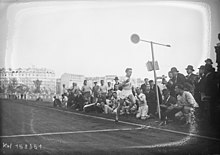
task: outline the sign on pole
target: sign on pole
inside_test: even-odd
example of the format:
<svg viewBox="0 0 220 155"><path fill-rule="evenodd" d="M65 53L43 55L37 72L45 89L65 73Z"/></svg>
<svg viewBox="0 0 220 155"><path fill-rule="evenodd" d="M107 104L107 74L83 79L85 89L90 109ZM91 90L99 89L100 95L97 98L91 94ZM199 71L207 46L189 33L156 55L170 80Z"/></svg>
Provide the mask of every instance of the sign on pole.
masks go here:
<svg viewBox="0 0 220 155"><path fill-rule="evenodd" d="M153 62L152 61L148 61L146 64L147 70L149 71L153 71ZM159 66L157 61L155 61L155 70L159 70Z"/></svg>

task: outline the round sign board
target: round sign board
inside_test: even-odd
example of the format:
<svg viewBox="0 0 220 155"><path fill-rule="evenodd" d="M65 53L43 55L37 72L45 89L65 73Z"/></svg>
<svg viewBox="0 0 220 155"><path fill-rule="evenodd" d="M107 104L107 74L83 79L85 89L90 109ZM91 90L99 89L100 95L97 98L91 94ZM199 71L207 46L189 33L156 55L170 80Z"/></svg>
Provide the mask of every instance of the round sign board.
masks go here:
<svg viewBox="0 0 220 155"><path fill-rule="evenodd" d="M136 34L132 34L131 37L131 41L136 44L137 43L140 41L140 37Z"/></svg>

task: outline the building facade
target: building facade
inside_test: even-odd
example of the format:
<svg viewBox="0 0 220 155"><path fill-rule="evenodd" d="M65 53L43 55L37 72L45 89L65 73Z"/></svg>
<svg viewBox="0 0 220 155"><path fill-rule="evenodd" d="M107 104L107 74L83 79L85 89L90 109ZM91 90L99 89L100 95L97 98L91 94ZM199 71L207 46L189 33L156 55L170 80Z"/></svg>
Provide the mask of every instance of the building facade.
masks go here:
<svg viewBox="0 0 220 155"><path fill-rule="evenodd" d="M23 68L13 69L9 68L9 69L2 68L0 72L0 87L7 89L4 91L7 91L9 84L12 81L16 81L17 85L16 83L17 86L22 85L24 85L28 87L29 88L29 92L27 93L34 93L35 87L36 89L36 85L35 81L40 81L40 92L44 94L54 94L56 90L56 85L55 72L52 70L44 68L37 68L34 67L30 68Z"/></svg>
<svg viewBox="0 0 220 155"><path fill-rule="evenodd" d="M56 94L61 94L61 79L59 78L57 79L56 80Z"/></svg>

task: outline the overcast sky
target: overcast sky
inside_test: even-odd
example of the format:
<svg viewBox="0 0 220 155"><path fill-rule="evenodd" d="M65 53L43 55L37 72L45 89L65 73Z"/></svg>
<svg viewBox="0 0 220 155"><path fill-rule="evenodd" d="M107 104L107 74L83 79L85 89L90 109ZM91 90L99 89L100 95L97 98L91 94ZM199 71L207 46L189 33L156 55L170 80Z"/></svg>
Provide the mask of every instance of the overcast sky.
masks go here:
<svg viewBox="0 0 220 155"><path fill-rule="evenodd" d="M209 8L203 3L181 2L140 2L130 1L124 2L110 1L98 2L94 1L90 2L47 2L14 4L9 7L8 12L8 35L6 57L6 67L10 67L14 68L21 67L30 67L33 65L37 67L44 67L53 69L58 77L64 72L68 73L81 74L87 76L100 76L112 74L120 76L124 75L124 71L127 66L133 68L133 76L142 78L147 77L153 78L153 73L147 71L145 63L152 59L151 54L150 44L141 42L138 44L133 44L130 40L131 34L136 33L143 39L171 45L171 48L155 45L154 48L155 58L159 63L160 70L157 71L157 75L167 74L171 67L176 66L182 73L186 74L185 68L190 64L194 66L195 70L204 62L208 55L210 34L209 15Z"/></svg>

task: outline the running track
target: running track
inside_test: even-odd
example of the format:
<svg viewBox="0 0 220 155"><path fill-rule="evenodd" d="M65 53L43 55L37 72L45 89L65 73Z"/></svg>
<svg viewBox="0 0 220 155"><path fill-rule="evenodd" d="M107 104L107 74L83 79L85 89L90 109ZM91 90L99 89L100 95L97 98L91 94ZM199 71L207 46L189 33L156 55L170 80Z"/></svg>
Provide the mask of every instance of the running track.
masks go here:
<svg viewBox="0 0 220 155"><path fill-rule="evenodd" d="M166 153L175 153L179 151L186 153L191 151L196 152L200 152L200 148L196 145L199 139L200 146L210 147L210 149L204 149L204 151L215 153L219 151L215 146L219 146L220 142L217 138L210 139L206 137L190 136L181 132L171 132L164 130L159 130L153 128L145 127L137 123L122 122L116 123L111 119L72 112L65 111L46 106L39 106L32 103L28 104L24 104L19 101L1 100L1 107L1 152L5 154L64 154L68 153L75 154L143 154ZM197 146L192 149L191 146ZM35 149L31 147L35 145Z"/></svg>

